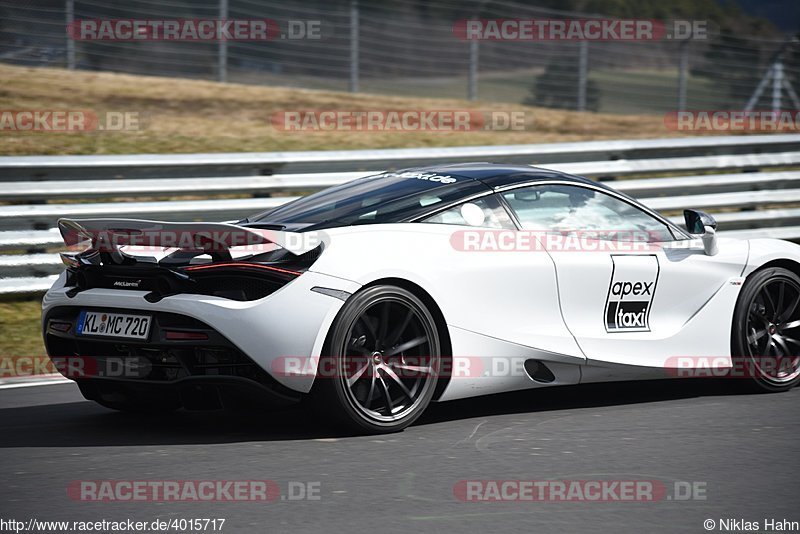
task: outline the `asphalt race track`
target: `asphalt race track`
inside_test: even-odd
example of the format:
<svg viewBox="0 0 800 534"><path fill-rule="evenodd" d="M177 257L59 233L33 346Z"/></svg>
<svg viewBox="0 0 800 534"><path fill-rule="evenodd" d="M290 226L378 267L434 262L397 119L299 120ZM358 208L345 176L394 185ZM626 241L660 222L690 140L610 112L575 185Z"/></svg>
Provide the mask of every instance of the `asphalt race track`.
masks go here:
<svg viewBox="0 0 800 534"><path fill-rule="evenodd" d="M398 435L353 438L324 425L303 409L242 414L188 413L150 417L114 413L82 399L73 383L0 390L0 442L5 473L1 501L9 508L1 515L19 520L149 520L180 518L227 518L222 532L377 532L705 532L703 521L728 518L763 522L765 518L800 521L800 410L800 390L770 395L733 393L725 382L694 379L643 383L605 384L523 392L434 405L420 422ZM454 495L454 487L460 480L658 480L671 490L675 481L694 482L705 491L704 499L663 499L653 502L463 502ZM270 502L85 502L68 497L67 488L76 480L255 480L275 480L284 498ZM287 498L290 483L319 490L318 500Z"/></svg>

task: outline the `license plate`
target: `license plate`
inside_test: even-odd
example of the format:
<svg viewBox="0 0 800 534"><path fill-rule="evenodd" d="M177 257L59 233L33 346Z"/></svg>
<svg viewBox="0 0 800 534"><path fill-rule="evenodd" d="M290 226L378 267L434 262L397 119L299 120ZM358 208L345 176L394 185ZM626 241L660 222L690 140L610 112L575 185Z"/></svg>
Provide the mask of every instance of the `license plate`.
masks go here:
<svg viewBox="0 0 800 534"><path fill-rule="evenodd" d="M121 314L115 313L88 311L82 311L79 316L76 329L77 335L88 336L100 336L143 340L148 338L151 321L151 316Z"/></svg>

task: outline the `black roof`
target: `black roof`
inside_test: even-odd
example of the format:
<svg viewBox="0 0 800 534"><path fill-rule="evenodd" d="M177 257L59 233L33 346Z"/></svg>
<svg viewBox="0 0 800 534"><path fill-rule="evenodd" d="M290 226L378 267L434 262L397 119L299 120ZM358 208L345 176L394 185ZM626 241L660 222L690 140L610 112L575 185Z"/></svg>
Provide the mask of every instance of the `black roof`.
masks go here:
<svg viewBox="0 0 800 534"><path fill-rule="evenodd" d="M443 206L453 205L465 199L503 187L539 181L557 180L609 188L587 179L557 171L526 166L485 163L460 163L408 168L364 177L317 192L239 222L295 231L361 224L402 222L416 219Z"/></svg>
<svg viewBox="0 0 800 534"><path fill-rule="evenodd" d="M491 188L495 188L536 181L555 180L567 181L585 185L594 185L608 190L612 189L603 184L586 178L554 170L536 167L520 165L513 165L483 162L475 163L462 163L434 165L402 169L395 172L422 172L440 174L446 174L460 178L478 180Z"/></svg>

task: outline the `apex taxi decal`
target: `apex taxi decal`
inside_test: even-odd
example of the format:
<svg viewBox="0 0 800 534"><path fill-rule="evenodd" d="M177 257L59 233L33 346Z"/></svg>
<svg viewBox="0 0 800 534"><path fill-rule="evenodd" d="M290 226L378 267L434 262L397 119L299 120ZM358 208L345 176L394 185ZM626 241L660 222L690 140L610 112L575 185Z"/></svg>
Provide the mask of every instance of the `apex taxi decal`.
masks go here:
<svg viewBox="0 0 800 534"><path fill-rule="evenodd" d="M613 267L611 281L605 307L605 323L606 331L610 333L623 332L650 332L649 317L659 275L659 264L656 255L611 255Z"/></svg>

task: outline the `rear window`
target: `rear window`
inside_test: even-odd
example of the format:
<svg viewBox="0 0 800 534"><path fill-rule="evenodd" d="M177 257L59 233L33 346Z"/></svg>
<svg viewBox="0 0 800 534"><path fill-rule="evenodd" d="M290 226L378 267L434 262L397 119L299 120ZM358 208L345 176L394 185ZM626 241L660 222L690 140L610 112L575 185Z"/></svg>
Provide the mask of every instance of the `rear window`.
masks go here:
<svg viewBox="0 0 800 534"><path fill-rule="evenodd" d="M405 171L384 173L359 179L312 194L285 205L249 218L248 222L281 225L309 225L316 228L359 224L403 222L432 211L437 208L459 200L466 195L488 189L482 183L471 179L435 172Z"/></svg>

